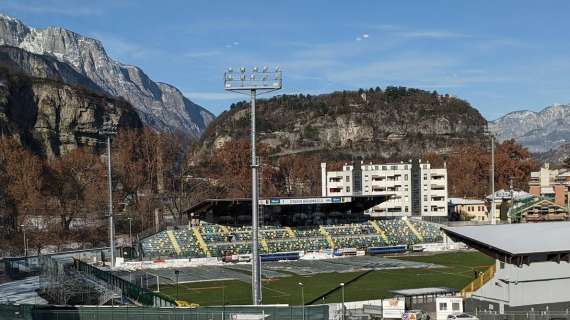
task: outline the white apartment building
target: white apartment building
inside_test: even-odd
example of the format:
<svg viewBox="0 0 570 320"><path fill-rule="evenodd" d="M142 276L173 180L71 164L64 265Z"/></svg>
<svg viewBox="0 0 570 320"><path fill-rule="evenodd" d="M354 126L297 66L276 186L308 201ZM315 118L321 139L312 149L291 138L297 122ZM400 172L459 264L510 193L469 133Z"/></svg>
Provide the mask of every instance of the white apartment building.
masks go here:
<svg viewBox="0 0 570 320"><path fill-rule="evenodd" d="M321 163L321 176L322 196L384 195L392 195L391 199L373 208L368 212L371 216L383 218L408 216L419 217L429 220L446 220L448 215L447 209L448 205L447 168L437 169L431 168L430 163L417 160L408 162L380 164L366 163L362 161L356 161L351 164L344 164L340 171L327 171L327 163Z"/></svg>

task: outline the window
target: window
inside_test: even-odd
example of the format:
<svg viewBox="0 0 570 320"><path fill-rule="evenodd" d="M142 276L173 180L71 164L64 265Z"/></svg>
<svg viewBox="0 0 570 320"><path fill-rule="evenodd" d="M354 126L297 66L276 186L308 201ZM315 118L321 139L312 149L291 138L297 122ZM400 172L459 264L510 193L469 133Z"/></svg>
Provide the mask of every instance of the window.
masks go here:
<svg viewBox="0 0 570 320"><path fill-rule="evenodd" d="M404 177L404 181L408 181L408 174L405 174Z"/></svg>
<svg viewBox="0 0 570 320"><path fill-rule="evenodd" d="M379 166L377 164L375 167L375 170L379 170Z"/></svg>
<svg viewBox="0 0 570 320"><path fill-rule="evenodd" d="M350 182L350 176L346 176L346 182Z"/></svg>
<svg viewBox="0 0 570 320"><path fill-rule="evenodd" d="M427 180L427 174L424 174L423 176L423 180Z"/></svg>
<svg viewBox="0 0 570 320"><path fill-rule="evenodd" d="M424 195L424 201L425 201L429 200L427 199L427 195Z"/></svg>
<svg viewBox="0 0 570 320"><path fill-rule="evenodd" d="M346 188L346 192L350 192L350 188L348 185Z"/></svg>
<svg viewBox="0 0 570 320"><path fill-rule="evenodd" d="M387 166L382 166L382 170L387 170Z"/></svg>
<svg viewBox="0 0 570 320"><path fill-rule="evenodd" d="M452 305L452 311L460 311L460 304L457 302L453 302Z"/></svg>
<svg viewBox="0 0 570 320"><path fill-rule="evenodd" d="M447 303L445 302L440 302L439 305L439 310L442 311L447 311Z"/></svg>
<svg viewBox="0 0 570 320"><path fill-rule="evenodd" d="M397 170L397 166L391 166L391 170Z"/></svg>
<svg viewBox="0 0 570 320"><path fill-rule="evenodd" d="M408 212L409 211L409 207L407 205L405 208L405 212Z"/></svg>

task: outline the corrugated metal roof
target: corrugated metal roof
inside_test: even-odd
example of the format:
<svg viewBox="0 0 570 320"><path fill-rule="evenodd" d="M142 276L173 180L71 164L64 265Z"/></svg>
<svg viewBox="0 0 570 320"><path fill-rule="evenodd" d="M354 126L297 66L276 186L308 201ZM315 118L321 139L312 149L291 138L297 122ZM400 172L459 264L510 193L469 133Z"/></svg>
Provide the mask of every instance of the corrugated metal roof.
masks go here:
<svg viewBox="0 0 570 320"><path fill-rule="evenodd" d="M472 243L491 251L499 251L510 256L523 255L544 254L566 252L570 252L570 222L544 222L542 223L533 223L488 225L457 227L443 227L442 229L449 235L469 245Z"/></svg>

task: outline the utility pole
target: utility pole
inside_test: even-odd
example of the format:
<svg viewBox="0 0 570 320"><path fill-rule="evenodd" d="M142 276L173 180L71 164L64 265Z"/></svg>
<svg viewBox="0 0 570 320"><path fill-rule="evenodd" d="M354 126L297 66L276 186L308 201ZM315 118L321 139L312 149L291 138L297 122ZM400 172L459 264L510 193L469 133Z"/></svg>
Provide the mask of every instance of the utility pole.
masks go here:
<svg viewBox="0 0 570 320"><path fill-rule="evenodd" d="M252 301L254 305L262 305L261 276L261 267L259 253L259 241L258 237L259 217L259 206L258 173L259 167L256 156L256 128L255 124L256 120L256 100L257 94L267 93L278 90L282 88L282 73L278 66L274 71L265 66L261 71L258 67L254 67L251 72L246 72L245 68L241 67L239 71L234 73L233 68L228 68L224 75L224 90L250 95L251 107L251 158L252 214Z"/></svg>

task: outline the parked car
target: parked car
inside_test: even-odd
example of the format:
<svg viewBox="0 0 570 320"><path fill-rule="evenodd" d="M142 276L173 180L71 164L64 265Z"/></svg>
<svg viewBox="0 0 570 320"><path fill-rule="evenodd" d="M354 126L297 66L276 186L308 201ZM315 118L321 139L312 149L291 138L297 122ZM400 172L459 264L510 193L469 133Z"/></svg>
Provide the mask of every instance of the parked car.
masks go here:
<svg viewBox="0 0 570 320"><path fill-rule="evenodd" d="M447 319L450 320L479 320L477 317L467 313L457 313L459 314L454 314L448 315Z"/></svg>
<svg viewBox="0 0 570 320"><path fill-rule="evenodd" d="M430 316L425 312L421 310L410 310L406 312L405 312L402 317L402 320L430 320Z"/></svg>

